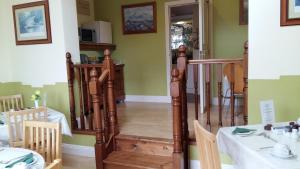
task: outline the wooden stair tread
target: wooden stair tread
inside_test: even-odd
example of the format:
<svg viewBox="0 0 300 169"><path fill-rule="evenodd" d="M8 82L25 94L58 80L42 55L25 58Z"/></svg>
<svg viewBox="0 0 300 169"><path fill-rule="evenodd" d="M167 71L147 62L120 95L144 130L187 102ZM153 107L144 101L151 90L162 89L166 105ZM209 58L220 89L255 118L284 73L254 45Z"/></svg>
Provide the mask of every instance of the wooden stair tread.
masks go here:
<svg viewBox="0 0 300 169"><path fill-rule="evenodd" d="M108 169L117 168L122 169L122 168L126 169L130 168L135 169L172 169L172 165L173 161L172 162L172 157L161 156L153 155L149 155L140 153L130 152L119 151L115 151L110 154L109 155L104 161L107 167L105 168ZM114 167L109 168L110 165Z"/></svg>

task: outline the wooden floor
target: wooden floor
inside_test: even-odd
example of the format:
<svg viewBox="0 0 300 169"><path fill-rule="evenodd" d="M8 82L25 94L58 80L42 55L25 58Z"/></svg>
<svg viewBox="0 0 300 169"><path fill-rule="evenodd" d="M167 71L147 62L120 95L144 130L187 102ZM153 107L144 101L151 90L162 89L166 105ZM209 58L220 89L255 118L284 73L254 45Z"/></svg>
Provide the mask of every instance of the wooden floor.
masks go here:
<svg viewBox="0 0 300 169"><path fill-rule="evenodd" d="M96 169L95 158L84 157L80 156L75 156L71 155L63 154L63 169Z"/></svg>
<svg viewBox="0 0 300 169"><path fill-rule="evenodd" d="M127 102L119 104L117 108L118 112L119 126L121 134L130 135L142 136L162 138L172 139L173 136L172 131L172 119L171 104L165 103L143 103ZM218 116L217 107L213 107L211 114L212 132L216 134L219 128L218 123ZM194 105L190 103L188 106L189 112L189 130L193 131L192 121L194 120ZM223 126L230 126L230 121L231 117L229 111L226 106L223 113ZM206 114L199 114L199 122L204 126L206 126ZM237 125L243 125L243 119L242 115L236 115L235 120Z"/></svg>
<svg viewBox="0 0 300 169"><path fill-rule="evenodd" d="M152 137L172 139L172 119L171 104L163 103L141 103L128 102L124 103L120 103L117 108L118 114L119 126L121 134ZM82 157L63 154L63 169L95 169L95 158ZM212 132L215 133L219 130L218 122L218 116L217 107L213 107L211 114ZM188 105L189 113L189 130L193 131L192 123L194 115L194 107L193 103ZM230 116L228 108L225 108L223 113L224 117L223 122L224 126L230 126ZM206 114L199 114L199 120L202 125L206 126ZM238 125L243 125L242 115L239 115L234 117Z"/></svg>

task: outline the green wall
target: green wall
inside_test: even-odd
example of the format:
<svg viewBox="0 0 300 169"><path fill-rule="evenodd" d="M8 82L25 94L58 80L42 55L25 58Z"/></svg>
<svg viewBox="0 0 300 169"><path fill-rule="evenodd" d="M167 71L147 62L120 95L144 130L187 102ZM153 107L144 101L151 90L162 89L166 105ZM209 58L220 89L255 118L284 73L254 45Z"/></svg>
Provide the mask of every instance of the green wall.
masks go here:
<svg viewBox="0 0 300 169"><path fill-rule="evenodd" d="M25 106L26 107L33 107L33 101L30 100L32 95L36 90L40 90L41 91L41 95L43 98L44 93L47 93L47 107L49 107L59 111L60 112L64 113L70 125L69 101L68 92L68 84L66 83L57 83L54 85L46 85L42 87L39 88L33 87L29 85L23 85L20 83L15 82L13 83L0 83L0 95L5 95L22 94ZM65 136L63 138L63 143L82 145L89 146L93 146L95 142L95 136L73 135L73 137ZM42 105L42 102L39 104Z"/></svg>
<svg viewBox="0 0 300 169"><path fill-rule="evenodd" d="M213 40L214 56L217 58L233 58L242 57L244 48L243 48L245 40L248 40L248 25L239 25L239 0L214 0L213 9L214 13L213 14L214 20L213 25L214 23L213 32Z"/></svg>
<svg viewBox="0 0 300 169"><path fill-rule="evenodd" d="M157 0L157 33L129 35L123 35L122 31L121 12L121 5L126 4L141 3L148 0L115 0L111 1L105 0L95 0L95 16L96 20L112 21L113 29L113 42L117 45L117 49L113 54L114 58L122 61L125 65L125 82L126 94L131 95L167 95L167 80L166 76L165 35L165 10L164 12L165 2L172 0ZM239 26L238 23L239 14L238 5L239 0L214 0L214 34L214 51L216 57L240 57L243 52L243 44L247 36L247 26Z"/></svg>
<svg viewBox="0 0 300 169"><path fill-rule="evenodd" d="M248 83L249 88L248 92L249 92L248 100L249 124L261 123L261 118L259 106L259 102L262 100L274 100L274 105L275 109L276 117L275 116L277 122L286 121L293 121L297 120L300 116L300 103L299 105L300 97L300 76L284 76L277 80L249 80L249 85Z"/></svg>
<svg viewBox="0 0 300 169"><path fill-rule="evenodd" d="M153 33L132 35L123 35L122 31L121 14L121 4L127 4L145 2L144 0L115 0L111 1L103 0L95 0L95 16L96 20L112 21L113 29L113 41L117 46L117 50L113 54L114 58L122 61L125 65L125 88L127 95L167 95L167 88L165 46L164 10L164 0L157 1L157 33Z"/></svg>

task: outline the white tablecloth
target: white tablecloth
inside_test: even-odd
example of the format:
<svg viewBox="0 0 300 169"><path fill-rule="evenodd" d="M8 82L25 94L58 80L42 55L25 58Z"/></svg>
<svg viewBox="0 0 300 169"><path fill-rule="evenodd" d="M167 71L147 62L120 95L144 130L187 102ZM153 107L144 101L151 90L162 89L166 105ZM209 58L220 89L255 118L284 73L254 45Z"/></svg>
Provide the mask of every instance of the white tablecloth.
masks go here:
<svg viewBox="0 0 300 169"><path fill-rule="evenodd" d="M48 121L51 122L57 122L61 123L62 131L62 133L63 135L72 136L72 134L69 126L65 116L63 113L57 111L50 108L47 108L48 117ZM0 123L0 140L4 140L4 141L9 139L8 130L8 126L6 124L2 125Z"/></svg>
<svg viewBox="0 0 300 169"><path fill-rule="evenodd" d="M218 145L221 152L229 155L232 159L234 163L235 169L300 169L300 143L299 141L295 143L294 151L297 156L296 158L286 159L282 159L271 155L272 148L261 149L259 148L265 147L274 146L276 143L270 139L266 138L263 136L259 136L256 134L247 137L243 137L236 135L232 135L232 131L236 128L234 127L225 127L227 128L222 128L218 131L217 138ZM251 129L257 129L257 133L265 132L262 125L251 125L247 126L242 126ZM283 138L287 136L282 136L282 138L279 137L276 139L281 140L287 140L291 138ZM267 134L271 135L271 132L266 132Z"/></svg>
<svg viewBox="0 0 300 169"><path fill-rule="evenodd" d="M19 148L6 148L0 147L0 161L10 159L21 156L26 155L30 153L33 153L34 157L34 162L32 165L28 165L27 168L30 169L43 169L45 164L45 162L42 156L39 154L33 151L25 149ZM13 162L9 162L11 163L5 164L0 163L0 169L5 169L5 165L6 166Z"/></svg>

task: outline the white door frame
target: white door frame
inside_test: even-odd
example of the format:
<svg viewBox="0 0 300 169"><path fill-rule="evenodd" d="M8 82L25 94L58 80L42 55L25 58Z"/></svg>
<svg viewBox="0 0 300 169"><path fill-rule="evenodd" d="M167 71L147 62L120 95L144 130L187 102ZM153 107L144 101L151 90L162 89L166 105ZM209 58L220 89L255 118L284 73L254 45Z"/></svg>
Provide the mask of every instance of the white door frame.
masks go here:
<svg viewBox="0 0 300 169"><path fill-rule="evenodd" d="M171 52L170 43L170 15L171 13L170 8L172 7L185 5L194 4L198 3L197 0L179 0L177 1L166 2L165 5L165 26L166 38L165 36L166 44L166 61L167 69L166 67L167 81L167 96L170 96L170 91L171 73L171 59L170 50Z"/></svg>
<svg viewBox="0 0 300 169"><path fill-rule="evenodd" d="M175 1L167 2L165 4L165 26L166 38L165 36L166 44L166 62L167 68L166 66L167 82L167 95L169 98L170 94L170 90L171 72L171 59L170 50L171 52L170 43L170 8L172 7L199 3L198 0L179 0ZM210 52L209 53L212 59L213 57L214 59L213 46L213 0L208 0L209 4L209 28L210 28L209 32L207 36L209 36L209 41L210 49L209 47ZM200 112L203 113L204 111L204 96L200 97L201 98L200 102ZM204 91L204 87L202 83L199 80L199 91ZM202 78L201 74L203 70L199 70L200 79ZM201 20L201 16L199 16L200 22L199 20L199 25ZM201 35L200 31L199 30L199 39ZM202 48L202 45L201 48L199 45L199 52Z"/></svg>

